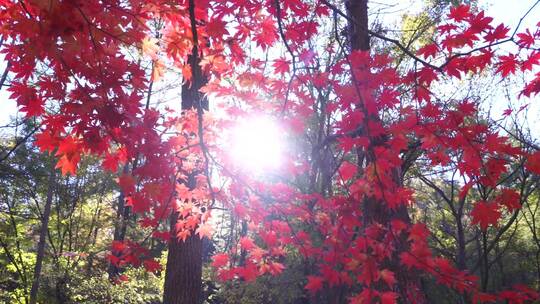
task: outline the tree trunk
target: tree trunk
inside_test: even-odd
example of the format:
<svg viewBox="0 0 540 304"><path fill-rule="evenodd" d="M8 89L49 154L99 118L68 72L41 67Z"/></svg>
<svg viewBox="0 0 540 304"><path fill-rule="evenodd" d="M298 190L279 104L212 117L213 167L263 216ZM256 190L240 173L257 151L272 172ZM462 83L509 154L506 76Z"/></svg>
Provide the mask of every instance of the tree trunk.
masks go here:
<svg viewBox="0 0 540 304"><path fill-rule="evenodd" d="M184 241L173 237L169 244L166 268L163 303L166 304L197 304L201 302L202 282L202 239L198 236L193 234ZM178 212L172 215L171 227L171 231L174 231L174 226L178 217Z"/></svg>
<svg viewBox="0 0 540 304"><path fill-rule="evenodd" d="M370 45L368 7L368 0L347 0L345 3L349 20L349 44L352 52L357 51L370 51ZM413 271L408 270L399 263L399 253L405 251L407 247L407 240L404 235L400 240L395 252L393 256L389 259L388 263L382 266L391 270L395 274L397 281L397 291L402 301L408 302L412 297L417 304L422 302L417 292L420 286L420 281L418 275ZM401 206L392 211L385 202L372 198L366 198L363 203L363 221L366 226L376 223L380 224L384 227L388 227L393 219L398 219L410 224L410 218L406 206ZM357 150L358 164L360 169L364 165L366 166L376 161L375 148L386 145L387 139L384 135L375 138L371 138L371 147L366 150L361 148ZM401 169L397 167L389 172L380 172L377 174L390 174L396 186L402 186ZM381 118L374 113L365 119L380 122ZM365 107L361 103L360 108Z"/></svg>
<svg viewBox="0 0 540 304"><path fill-rule="evenodd" d="M175 225L179 215L176 211L171 217L171 234L173 237L169 243L165 277L164 294L164 304L197 304L201 302L202 282L202 239L193 232L185 241L185 242L176 238ZM206 83L206 81L198 64L199 60L197 56L192 55L190 58L190 63L196 63L196 68L192 64L193 76L192 84L184 84L182 88L182 109L185 110L200 107L204 109L208 109L208 103L206 99L198 90ZM188 177L187 185L189 189L195 188L194 175ZM195 60L191 59L195 56Z"/></svg>
<svg viewBox="0 0 540 304"><path fill-rule="evenodd" d="M178 219L179 215L176 211L171 217L171 231L172 239L169 243L164 288L163 304L198 304L202 302L202 271L203 243L201 238L193 232L185 241L180 240L176 238L175 224ZM182 87L182 98L181 105L183 110L196 109L199 115L199 119L202 119L201 115L203 110L208 110L208 101L200 90L207 82L207 78L203 73L200 66L195 14L194 0L189 0L189 7L191 28L193 35L193 49L191 54L187 60L192 72L192 78L190 82L185 82ZM185 182L188 189L194 189L196 185L195 179L196 173L192 173Z"/></svg>
<svg viewBox="0 0 540 304"><path fill-rule="evenodd" d="M42 216L41 223L40 232L37 251L36 261L33 280L30 293L30 304L34 304L37 302L37 298L44 255L45 251L46 235L48 228L50 214L53 196L56 179L56 172L54 166L54 162L51 160L47 192L46 200Z"/></svg>
<svg viewBox="0 0 540 304"><path fill-rule="evenodd" d="M127 223L129 216L130 210L125 204L125 195L121 190L119 196L117 200L117 206L115 223L113 237L113 241L124 241L127 228ZM109 279L112 280L120 274L121 269L116 265L110 262L107 270ZM129 164L125 164L123 170L124 175L129 172Z"/></svg>
<svg viewBox="0 0 540 304"><path fill-rule="evenodd" d="M370 42L368 30L369 26L368 17L368 0L349 0L345 2L348 17L350 18L349 27L349 32L350 46L352 50L368 51L370 48Z"/></svg>
<svg viewBox="0 0 540 304"><path fill-rule="evenodd" d="M460 270L466 270L466 257L465 253L466 247L465 233L463 223L463 210L464 198L460 200L459 204L459 209L457 212L456 220L458 244L457 249L457 265Z"/></svg>
<svg viewBox="0 0 540 304"><path fill-rule="evenodd" d="M169 243L165 277L164 294L163 298L164 304L197 304L201 302L202 282L202 239L193 232L185 241L180 240L176 238L175 225L179 215L176 211L171 217L171 231L172 239ZM193 75L192 84L185 83L182 88L182 109L185 110L200 107L204 109L208 109L208 103L199 90L206 82L199 65L199 61L198 56L192 54L189 61L192 67ZM189 189L195 189L194 175L189 177L186 183Z"/></svg>

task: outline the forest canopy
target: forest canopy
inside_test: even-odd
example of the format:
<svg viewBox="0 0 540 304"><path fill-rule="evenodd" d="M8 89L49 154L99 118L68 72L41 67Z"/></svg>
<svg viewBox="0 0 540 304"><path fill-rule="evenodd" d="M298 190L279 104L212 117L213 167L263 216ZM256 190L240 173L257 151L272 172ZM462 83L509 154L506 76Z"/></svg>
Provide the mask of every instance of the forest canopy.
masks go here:
<svg viewBox="0 0 540 304"><path fill-rule="evenodd" d="M499 18L491 17L489 8L497 1L455 0L378 1L358 0L0 0L0 94L5 122L0 129L0 303L154 303L177 304L260 303L536 303L540 298L540 126L538 121L540 84L540 5L538 0L498 3Z"/></svg>

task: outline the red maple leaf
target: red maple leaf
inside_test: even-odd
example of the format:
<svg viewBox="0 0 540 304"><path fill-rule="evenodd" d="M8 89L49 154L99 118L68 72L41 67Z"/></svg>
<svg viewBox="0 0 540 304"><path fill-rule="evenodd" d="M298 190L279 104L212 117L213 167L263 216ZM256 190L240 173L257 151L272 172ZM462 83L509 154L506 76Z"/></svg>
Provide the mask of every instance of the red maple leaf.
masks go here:
<svg viewBox="0 0 540 304"><path fill-rule="evenodd" d="M284 271L285 267L283 264L275 262L270 262L268 263L263 264L262 263L260 271L262 273L260 274L269 273L272 275L278 275Z"/></svg>
<svg viewBox="0 0 540 304"><path fill-rule="evenodd" d="M385 269L383 270L381 270L379 274L380 274L381 279L391 288L395 285L397 281L393 272L389 270Z"/></svg>
<svg viewBox="0 0 540 304"><path fill-rule="evenodd" d="M78 150L78 146L76 141L75 141L73 137L65 137L60 143L58 147L58 151L57 151L56 155L66 154L70 154L74 153Z"/></svg>
<svg viewBox="0 0 540 304"><path fill-rule="evenodd" d="M241 237L239 242L242 249L249 251L257 247L251 238L247 237Z"/></svg>
<svg viewBox="0 0 540 304"><path fill-rule="evenodd" d="M213 230L212 226L208 223L200 224L196 231L197 235L198 234L201 239L204 237L211 238L212 236Z"/></svg>
<svg viewBox="0 0 540 304"><path fill-rule="evenodd" d="M357 166L347 161L344 161L341 165L338 171L340 176L343 179L341 180L347 181L354 177L357 171Z"/></svg>
<svg viewBox="0 0 540 304"><path fill-rule="evenodd" d="M521 208L520 195L517 191L513 190L514 189L504 188L499 195L495 198L496 202L504 206L511 212L513 211Z"/></svg>
<svg viewBox="0 0 540 304"><path fill-rule="evenodd" d="M312 50L305 50L301 52L299 56L299 60L307 64L311 63L316 56L317 54Z"/></svg>
<svg viewBox="0 0 540 304"><path fill-rule="evenodd" d="M470 29L469 29L473 34L479 33L492 28L490 24L493 19L492 17L485 17L483 11L480 12L472 16L471 17L469 21L470 23ZM477 40L476 36L472 37L469 38L472 40Z"/></svg>
<svg viewBox="0 0 540 304"><path fill-rule="evenodd" d="M183 241L183 242L191 235L191 231L186 229L182 229L177 232L177 237L178 239Z"/></svg>
<svg viewBox="0 0 540 304"><path fill-rule="evenodd" d="M452 7L448 16L458 22L465 20L467 17L471 16L470 10L470 6L466 5L457 5L459 6Z"/></svg>
<svg viewBox="0 0 540 304"><path fill-rule="evenodd" d="M25 83L15 82L11 84L8 90L11 92L10 99L16 100L18 105L22 107L21 110L26 113L26 117L38 116L44 113L43 106L43 100L38 96L36 88L29 85Z"/></svg>
<svg viewBox="0 0 540 304"><path fill-rule="evenodd" d="M58 161L55 167L56 169L60 168L61 170L62 175L68 175L66 174L75 175L76 173L78 161L81 159L80 158L79 156L74 156L70 158L65 155L63 155Z"/></svg>
<svg viewBox="0 0 540 304"><path fill-rule="evenodd" d="M160 271L162 267L160 263L157 261L153 259L148 259L143 261L143 265L145 269L149 272L156 273L154 272Z"/></svg>
<svg viewBox="0 0 540 304"><path fill-rule="evenodd" d="M500 56L499 59L500 61L498 65L497 72L500 72L503 77L505 77L509 75L510 74L514 74L516 70L518 63L518 62L515 55L514 54L510 54L505 56Z"/></svg>
<svg viewBox="0 0 540 304"><path fill-rule="evenodd" d="M116 172L118 168L118 160L115 156L114 154L110 154L108 153L105 157L102 163L102 166L106 169L112 172Z"/></svg>
<svg viewBox="0 0 540 304"><path fill-rule="evenodd" d="M219 268L227 265L229 261L229 255L225 253L217 253L219 254L215 254L212 258L212 262L213 261L211 265L216 268Z"/></svg>
<svg viewBox="0 0 540 304"><path fill-rule="evenodd" d="M164 241L169 241L171 236L169 231L156 231L152 233L152 236L155 238L160 239Z"/></svg>
<svg viewBox="0 0 540 304"><path fill-rule="evenodd" d="M423 55L425 58L434 57L439 51L438 46L435 44L428 44L419 49L417 52L419 55Z"/></svg>
<svg viewBox="0 0 540 304"><path fill-rule="evenodd" d="M503 24L499 24L495 29L487 33L484 37L484 39L488 42L492 42L506 38L509 31L509 28L507 27Z"/></svg>
<svg viewBox="0 0 540 304"><path fill-rule="evenodd" d="M284 59L280 58L282 59L276 59L273 64L274 70L276 73L282 75L288 72L289 72L290 68L289 67L290 62L288 60Z"/></svg>
<svg viewBox="0 0 540 304"><path fill-rule="evenodd" d="M427 239L427 238L430 234L429 230L425 224L423 223L416 223L410 228L409 237L410 240L416 240L423 241Z"/></svg>
<svg viewBox="0 0 540 304"><path fill-rule="evenodd" d="M217 38L223 38L223 36L228 35L227 24L224 20L218 18L214 18L208 22L206 26L206 30L208 34L212 37Z"/></svg>
<svg viewBox="0 0 540 304"><path fill-rule="evenodd" d="M540 64L540 53L539 51L535 51L533 52L527 56L527 59L523 61L521 68L522 71L532 71L533 67ZM535 75L538 76L538 74Z"/></svg>
<svg viewBox="0 0 540 304"><path fill-rule="evenodd" d="M380 295L381 300L381 304L395 304L397 303L398 295L397 293L393 292L385 292Z"/></svg>
<svg viewBox="0 0 540 304"><path fill-rule="evenodd" d="M44 103L39 97L34 97L36 98L32 98L28 99L26 103L22 104L22 108L21 111L26 112L26 116L28 117L39 116L45 112L43 107Z"/></svg>
<svg viewBox="0 0 540 304"><path fill-rule="evenodd" d="M58 143L58 139L53 135L49 132L45 131L36 135L36 140L35 144L40 148L40 152L48 151L52 151L57 147Z"/></svg>
<svg viewBox="0 0 540 304"><path fill-rule="evenodd" d="M124 242L118 241L113 241L112 244L112 250L116 252L121 252L127 248L127 246Z"/></svg>
<svg viewBox="0 0 540 304"><path fill-rule="evenodd" d="M520 95L524 95L528 97L529 97L532 95L534 96L540 92L540 73L538 73L536 78L529 82L525 87L520 94Z"/></svg>
<svg viewBox="0 0 540 304"><path fill-rule="evenodd" d="M136 183L135 179L132 175L128 174L122 174L118 179L117 181L124 194L128 195L134 192L135 190L135 183Z"/></svg>
<svg viewBox="0 0 540 304"><path fill-rule="evenodd" d="M239 267L238 272L241 277L247 282L249 282L255 280L259 275L259 271L257 267L254 263L250 262L247 262L245 267Z"/></svg>
<svg viewBox="0 0 540 304"><path fill-rule="evenodd" d="M540 175L540 151L537 151L531 154L527 157L526 168L532 172Z"/></svg>
<svg viewBox="0 0 540 304"><path fill-rule="evenodd" d="M278 38L276 31L276 26L274 22L272 17L268 17L263 20L261 24L260 32L255 35L254 39L258 46L264 49L273 44Z"/></svg>
<svg viewBox="0 0 540 304"><path fill-rule="evenodd" d="M322 277L318 276L309 276L307 277L308 281L306 285L305 284L305 289L312 294L314 294L318 291L323 287L324 280Z"/></svg>
<svg viewBox="0 0 540 304"><path fill-rule="evenodd" d="M482 230L487 230L488 226L491 225L496 226L501 215L501 213L499 210L499 206L495 203L490 203L483 201L478 201L471 212L471 216L473 217L472 224L479 224Z"/></svg>
<svg viewBox="0 0 540 304"><path fill-rule="evenodd" d="M518 40L518 44L523 47L529 48L533 45L535 44L535 38L533 34L532 35L529 29L527 29L525 33L518 33L517 35L519 39Z"/></svg>
<svg viewBox="0 0 540 304"><path fill-rule="evenodd" d="M186 217L185 222L185 227L188 229L194 229L199 223L199 217L195 215L190 215Z"/></svg>

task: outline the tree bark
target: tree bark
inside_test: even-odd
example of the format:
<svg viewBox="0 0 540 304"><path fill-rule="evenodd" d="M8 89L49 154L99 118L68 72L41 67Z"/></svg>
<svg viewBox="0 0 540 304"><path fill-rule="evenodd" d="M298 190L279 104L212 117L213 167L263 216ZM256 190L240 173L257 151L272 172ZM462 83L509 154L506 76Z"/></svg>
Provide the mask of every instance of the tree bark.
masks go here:
<svg viewBox="0 0 540 304"><path fill-rule="evenodd" d="M201 302L202 284L202 239L193 232L185 241L185 242L176 238L175 224L178 219L179 215L176 211L171 217L171 231L172 239L169 243L165 277L164 294L164 304L197 304ZM184 84L182 88L182 109L185 110L200 107L204 109L208 109L208 103L199 90L206 82L199 65L198 55L190 55L190 62L193 72L192 84ZM195 189L194 175L188 177L187 185L189 189ZM195 66L191 65L195 62Z"/></svg>
<svg viewBox="0 0 540 304"><path fill-rule="evenodd" d="M33 280L30 293L30 304L34 304L37 303L37 298L40 280L41 271L45 252L46 235L48 228L49 219L50 215L55 183L56 183L56 173L54 164L51 160L47 192L46 200L42 216L41 223L40 232L37 251L36 261Z"/></svg>
<svg viewBox="0 0 540 304"><path fill-rule="evenodd" d="M193 233L184 241L177 239L175 225L178 219L179 215L176 211L171 217L171 231L172 239L169 243L165 279L163 304L197 304L201 302L202 286L202 239ZM208 110L208 103L199 90L206 82L199 65L199 60L197 54L195 53L190 56L190 63L193 73L192 83L187 83L182 86L182 109L185 110L201 107ZM195 189L194 175L188 177L187 185L189 189Z"/></svg>
<svg viewBox="0 0 540 304"><path fill-rule="evenodd" d="M201 303L202 283L202 239L198 236L193 234L184 241L176 238L174 233L169 245L166 268L163 303L166 304L196 304ZM176 213L172 215L171 227L171 231L174 231L174 226L180 214Z"/></svg>
<svg viewBox="0 0 540 304"><path fill-rule="evenodd" d="M171 215L171 231L172 239L169 243L164 288L163 304L198 304L202 302L202 270L203 242L201 238L193 232L185 241L177 239L175 225L180 215L176 212ZM189 0L189 7L191 28L193 35L193 47L192 52L188 59L188 63L192 72L192 78L190 82L185 82L182 87L182 98L181 105L183 110L195 109L200 115L204 110L208 110L208 101L200 90L208 81L200 66L195 14L194 0ZM188 189L194 189L196 185L195 178L196 173L192 173L185 182Z"/></svg>

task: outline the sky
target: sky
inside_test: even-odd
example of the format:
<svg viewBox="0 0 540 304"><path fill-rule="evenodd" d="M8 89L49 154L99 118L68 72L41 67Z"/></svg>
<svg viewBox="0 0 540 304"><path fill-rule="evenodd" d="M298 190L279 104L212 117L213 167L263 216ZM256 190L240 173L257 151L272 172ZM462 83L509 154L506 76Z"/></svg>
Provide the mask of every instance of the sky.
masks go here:
<svg viewBox="0 0 540 304"><path fill-rule="evenodd" d="M490 16L494 18L494 24L504 23L513 30L517 25L521 17L531 6L536 0L479 0L479 6L486 11L486 15ZM395 24L398 29L398 25L401 16L406 13L415 13L422 9L422 0L372 0L370 3L370 9L372 13L377 14L386 25ZM11 117L17 113L17 107L15 101L9 99L9 94L4 86L0 91L0 127L9 123ZM532 126L540 126L540 102L537 98L529 101L530 105L526 114L529 121ZM534 29L536 24L540 19L540 5L538 5L521 24L520 30L524 30L528 28ZM495 105L500 113L505 109L506 105L501 102ZM4 71L5 63L0 57L0 71Z"/></svg>
<svg viewBox="0 0 540 304"><path fill-rule="evenodd" d="M485 11L487 16L490 16L494 18L494 22L502 22L513 28L516 26L520 18L532 5L537 0L479 0L478 3L479 7ZM423 0L370 0L370 9L373 11L379 11L386 14L389 18L384 21L398 20L394 19L401 14L409 12L417 12L421 9ZM537 23L540 18L540 6L538 6L523 23L526 27L532 27Z"/></svg>

